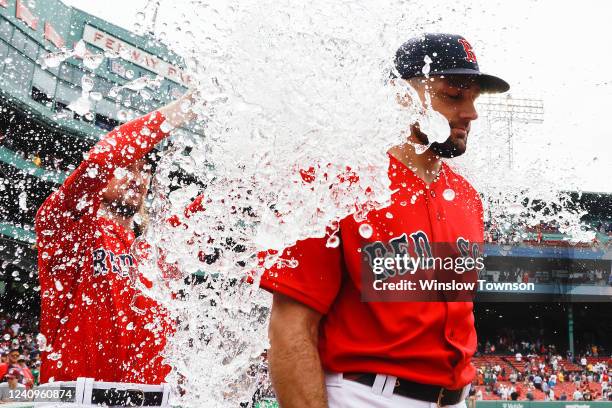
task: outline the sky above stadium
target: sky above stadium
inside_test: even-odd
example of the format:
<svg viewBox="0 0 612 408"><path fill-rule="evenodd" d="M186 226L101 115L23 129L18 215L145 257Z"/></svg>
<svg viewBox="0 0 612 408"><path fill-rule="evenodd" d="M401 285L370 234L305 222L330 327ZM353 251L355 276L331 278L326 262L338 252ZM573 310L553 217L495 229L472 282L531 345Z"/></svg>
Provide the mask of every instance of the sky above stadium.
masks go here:
<svg viewBox="0 0 612 408"><path fill-rule="evenodd" d="M611 60L612 38L609 27L608 17L612 11L612 3L589 1L580 3L524 0L513 2L479 0L467 2L454 2L434 7L431 12L441 17L435 24L425 27L430 30L460 33L470 40L478 56L481 70L500 76L510 82L512 97L543 99L545 113L543 124L523 126L514 143L514 162L544 160L547 164L542 167L542 174L554 179L562 171L565 180L573 181L582 186L583 191L612 192L612 162L609 157L612 150L612 131L610 127L610 101L612 97L612 75L609 70ZM63 0L68 4L128 29L133 29L137 14L146 5L146 0L106 0L102 2L87 0ZM164 20L178 19L162 7L159 18ZM479 148L476 143L472 142L471 148Z"/></svg>

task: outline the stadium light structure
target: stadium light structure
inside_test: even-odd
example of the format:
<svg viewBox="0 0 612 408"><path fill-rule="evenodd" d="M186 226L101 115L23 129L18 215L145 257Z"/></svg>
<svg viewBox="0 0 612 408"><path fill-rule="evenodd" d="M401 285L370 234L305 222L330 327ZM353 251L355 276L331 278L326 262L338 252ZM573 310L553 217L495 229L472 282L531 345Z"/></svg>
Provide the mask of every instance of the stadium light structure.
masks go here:
<svg viewBox="0 0 612 408"><path fill-rule="evenodd" d="M543 101L539 99L513 98L510 93L503 95L483 95L479 101L479 112L486 117L489 131L491 130L491 123L495 121L504 124L506 128L508 151L508 162L510 169L513 165L513 135L515 123L534 124L539 124L543 123L544 117L544 108Z"/></svg>
<svg viewBox="0 0 612 408"><path fill-rule="evenodd" d="M161 0L148 0L142 10L146 10L145 19L148 15L150 19L145 27L145 31L151 36L155 36L157 29L159 10L161 6Z"/></svg>

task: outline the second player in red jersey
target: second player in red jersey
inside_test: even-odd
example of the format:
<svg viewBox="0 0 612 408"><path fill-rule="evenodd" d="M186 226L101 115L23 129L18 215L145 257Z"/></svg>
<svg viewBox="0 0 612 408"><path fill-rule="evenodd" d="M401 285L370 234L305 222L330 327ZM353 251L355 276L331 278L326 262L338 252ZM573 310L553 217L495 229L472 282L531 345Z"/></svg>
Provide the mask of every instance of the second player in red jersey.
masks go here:
<svg viewBox="0 0 612 408"><path fill-rule="evenodd" d="M179 104L194 100L187 96L159 110L121 126L108 134L86 154L86 158L57 191L46 200L37 213L36 225L41 293L41 307L40 330L48 342L42 354L41 382L75 380L79 377L89 377L99 381L125 382L154 384L163 382L170 369L163 361L161 354L166 344L166 337L172 330L172 323L162 307L136 289L131 279L139 279L131 249L134 239L133 220L142 205L148 189L151 169L147 156L160 141L169 135L162 125L164 121L175 127L194 117L191 112L184 113Z"/></svg>

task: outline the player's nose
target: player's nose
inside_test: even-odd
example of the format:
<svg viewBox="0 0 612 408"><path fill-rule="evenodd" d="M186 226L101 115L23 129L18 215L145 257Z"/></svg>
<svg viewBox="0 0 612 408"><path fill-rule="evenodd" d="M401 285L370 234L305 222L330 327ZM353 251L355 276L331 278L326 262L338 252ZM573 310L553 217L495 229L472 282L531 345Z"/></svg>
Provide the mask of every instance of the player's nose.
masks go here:
<svg viewBox="0 0 612 408"><path fill-rule="evenodd" d="M462 107L460 111L460 117L462 120L473 121L477 119L478 119L478 114L474 101L467 101Z"/></svg>

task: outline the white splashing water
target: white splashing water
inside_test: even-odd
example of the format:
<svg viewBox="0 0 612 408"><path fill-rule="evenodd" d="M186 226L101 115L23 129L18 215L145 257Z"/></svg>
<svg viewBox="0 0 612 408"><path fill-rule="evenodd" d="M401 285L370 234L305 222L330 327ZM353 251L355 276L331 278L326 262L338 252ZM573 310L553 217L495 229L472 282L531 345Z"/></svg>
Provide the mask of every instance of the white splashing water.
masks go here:
<svg viewBox="0 0 612 408"><path fill-rule="evenodd" d="M89 113L92 105L91 101L89 97L89 92L83 91L80 97L69 104L67 108L72 111L79 115L84 116Z"/></svg>
<svg viewBox="0 0 612 408"><path fill-rule="evenodd" d="M101 65L105 58L114 59L119 57L120 55L110 51L103 53L98 53L88 52L85 42L81 40L75 44L74 50L62 49L61 51L44 54L40 59L40 63L43 68L56 68L63 62L72 57L77 57L83 60L83 64L88 68L92 70L96 69ZM150 95L145 88L154 89L159 89L164 78L160 76L145 76L134 79L134 72L130 70L125 74L129 81L123 85L114 87L109 90L108 95L111 98L116 98L122 90L127 89L134 91L140 95L146 100L150 99ZM91 92L95 84L92 76L84 75L81 80L82 94L75 100L69 103L68 108L79 115L84 116L89 120L93 120L93 115L90 111L92 106L91 101L100 101L104 96L99 92ZM123 115L119 114L118 120L125 121L129 119L128 115ZM130 56L123 54L122 58L126 59Z"/></svg>
<svg viewBox="0 0 612 408"><path fill-rule="evenodd" d="M79 40L72 50L63 47L60 51L48 53L41 56L40 63L43 69L48 68L56 68L64 61L72 57L76 57L82 59L85 66L91 69L95 69L99 67L104 60L105 54L93 53L88 52L85 42L83 40Z"/></svg>
<svg viewBox="0 0 612 408"><path fill-rule="evenodd" d="M144 76L132 80L122 85L112 87L109 91L107 96L111 98L117 99L117 103L118 105L122 90L128 89L134 91L146 100L150 99L150 95L147 91L147 88L154 90L159 89L163 80L163 76Z"/></svg>
<svg viewBox="0 0 612 408"><path fill-rule="evenodd" d="M438 112L421 108L414 91L401 80L391 85L388 80L397 46L417 33L418 24L397 12L407 5L402 1L381 2L370 0L328 2L323 0L302 3L285 0L244 0L239 2L182 0L161 3L172 10L195 11L164 25L163 38L177 38L172 47L184 55L206 103L197 105L204 112L203 135L199 140L177 130L172 149L162 158L155 180L150 223L143 238L152 246L146 253L135 251L142 272L153 284L152 289L140 288L165 306L178 322L177 332L169 341L165 358L175 368L167 380L186 392L174 401L184 406L227 407L248 400L262 379L261 355L267 345L266 327L270 296L242 280L251 272L256 277L263 271L255 254L270 249L279 250L307 237L326 237L326 229L348 214L363 222L368 210L385 207L389 199L386 150L404 141L410 124L417 120L431 141L443 141L448 136L449 124ZM173 190L173 172L179 169L192 174L199 182ZM476 177L476 186L495 199L508 175L497 179L495 188ZM203 210L186 217L184 207L199 194L204 194ZM295 268L297 260L270 255L263 262L267 266L279 263ZM481 171L478 160L458 165L469 178ZM503 207L488 206L487 217L505 216ZM397 95L412 94L411 103L403 108L396 103ZM205 274L206 283L195 284L192 273ZM183 225L173 228L166 220L175 215ZM336 248L341 242L331 234L326 245ZM159 268L159 260L173 267ZM551 202L558 202L558 196L550 193ZM372 235L365 227L361 234Z"/></svg>
<svg viewBox="0 0 612 408"><path fill-rule="evenodd" d="M256 275L262 271L255 254L270 249L280 250L306 237L325 236L326 227L350 214L362 220L369 209L386 206L389 198L386 151L405 138L404 132L415 118L415 110L402 108L396 102L398 92L414 92L401 80L394 87L388 84L395 51L405 37L398 38L391 20L393 4L388 9L376 2L316 2L301 5L295 2L252 1L230 4L224 1L184 1L171 4L178 9L198 10L198 18L183 22L181 30L191 30L192 40L176 45L190 61L201 61L197 66L190 66L205 100L205 136L198 141L177 134L173 151L163 158L157 171L152 217L145 239L153 246L152 256L140 257L141 271L155 284L149 293L165 305L181 323L167 350L167 358L177 370L168 378L188 390L179 403L188 406L235 406L241 401L249 401L260 376L261 354L267 346L266 322L270 296L242 280L252 270ZM171 172L179 167L195 176L207 188L184 187L170 194ZM204 210L186 218L182 209L199 193L204 193ZM181 279L168 280L167 273L157 267L158 257L176 265ZM186 285L182 279L199 270L208 274L207 284ZM266 257L265 264L279 263L296 268L297 260ZM164 220L176 214L187 228L173 228ZM201 260L216 254L218 258L211 266ZM171 292L185 292L185 299L172 299ZM192 148L189 157L181 153L185 146ZM340 242L331 238L329 245L335 247Z"/></svg>
<svg viewBox="0 0 612 408"><path fill-rule="evenodd" d="M19 208L23 211L27 211L28 207L27 206L27 200L28 196L26 191L22 191L18 196L18 200Z"/></svg>

